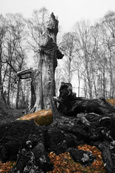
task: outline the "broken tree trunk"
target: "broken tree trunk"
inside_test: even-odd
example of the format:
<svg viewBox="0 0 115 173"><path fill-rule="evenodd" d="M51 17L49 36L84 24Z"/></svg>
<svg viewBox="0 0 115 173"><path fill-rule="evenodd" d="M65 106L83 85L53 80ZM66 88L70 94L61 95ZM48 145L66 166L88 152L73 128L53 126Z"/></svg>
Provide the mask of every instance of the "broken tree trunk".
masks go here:
<svg viewBox="0 0 115 173"><path fill-rule="evenodd" d="M38 70L32 72L31 76L32 80L32 86L33 90L35 93L34 95L36 99L35 102L34 107L32 103L31 106L33 106L33 109L31 109L31 112L34 112L43 109L50 109L51 107L51 99L55 94L55 70L57 66L57 59L61 59L63 58L63 54L59 51L56 41L56 39L58 31L58 21L55 17L53 13L52 12L47 28L45 38L43 38L43 41L40 46L39 52L40 58L39 56ZM28 73L28 69L27 71L25 70L22 75L22 73L18 73L18 77L20 74L20 76L25 74Z"/></svg>
<svg viewBox="0 0 115 173"><path fill-rule="evenodd" d="M36 111L42 109L50 109L51 107L51 99L55 94L55 70L57 66L57 59L61 59L63 56L63 55L59 50L56 41L56 39L58 31L58 21L55 17L53 13L52 13L50 17L50 21L49 21L47 29L46 34L44 41L40 47L40 57L38 70L39 72L38 77L39 79L37 89L40 91L36 93L36 97L37 99L34 107L36 108Z"/></svg>

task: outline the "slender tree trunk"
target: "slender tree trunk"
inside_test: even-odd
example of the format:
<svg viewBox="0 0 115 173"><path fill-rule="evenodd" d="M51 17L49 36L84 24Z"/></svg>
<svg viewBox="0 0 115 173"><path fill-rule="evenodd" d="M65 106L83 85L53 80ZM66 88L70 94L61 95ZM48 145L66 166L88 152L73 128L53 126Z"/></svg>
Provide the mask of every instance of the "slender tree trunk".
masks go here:
<svg viewBox="0 0 115 173"><path fill-rule="evenodd" d="M110 98L112 99L114 96L114 90L113 77L113 73L112 60L112 56L111 49L108 45L109 53L110 53L109 58L109 68L111 69L109 69L110 83Z"/></svg>
<svg viewBox="0 0 115 173"><path fill-rule="evenodd" d="M102 77L103 75L102 84L102 90L103 96L105 99L106 95L106 85L105 72L105 68L103 68Z"/></svg>
<svg viewBox="0 0 115 173"><path fill-rule="evenodd" d="M18 80L17 87L17 91L16 104L16 109L18 109L19 99L20 87L20 77Z"/></svg>
<svg viewBox="0 0 115 173"><path fill-rule="evenodd" d="M87 93L88 95L87 88L87 84L85 76L84 78L84 97L87 98Z"/></svg>
<svg viewBox="0 0 115 173"><path fill-rule="evenodd" d="M114 97L114 93L113 80L113 76L112 67L110 65L110 73L109 71L110 77L110 98L112 99Z"/></svg>
<svg viewBox="0 0 115 173"><path fill-rule="evenodd" d="M36 100L34 87L33 84L32 79L31 81L31 109L32 109L34 105Z"/></svg>
<svg viewBox="0 0 115 173"><path fill-rule="evenodd" d="M5 114L6 105L5 100L3 94L3 89L2 76L2 52L0 52L0 112L1 114Z"/></svg>
<svg viewBox="0 0 115 173"><path fill-rule="evenodd" d="M91 74L89 72L89 67L90 69L89 65L87 57L88 59L88 57L85 53L85 66L87 78L88 90L89 98L92 99L92 87Z"/></svg>
<svg viewBox="0 0 115 173"><path fill-rule="evenodd" d="M68 65L68 83L71 83L71 59L72 58L68 57L68 63L67 61Z"/></svg>
<svg viewBox="0 0 115 173"><path fill-rule="evenodd" d="M11 79L11 68L9 66L9 73L8 86L8 92L7 103L10 107L10 91Z"/></svg>
<svg viewBox="0 0 115 173"><path fill-rule="evenodd" d="M3 98L3 88L2 81L2 77L1 72L2 74L2 68L1 55L0 56L0 99L2 102Z"/></svg>
<svg viewBox="0 0 115 173"><path fill-rule="evenodd" d="M2 76L1 75L2 71L2 67L1 54L0 57L0 98L2 98L2 94L3 92L2 87L3 89L2 82Z"/></svg>
<svg viewBox="0 0 115 173"><path fill-rule="evenodd" d="M94 89L95 96L97 99L98 95L97 90L97 85L95 80L96 80L96 79L93 81Z"/></svg>
<svg viewBox="0 0 115 173"><path fill-rule="evenodd" d="M80 87L81 81L80 76L79 72L80 73L78 68L78 98L80 95Z"/></svg>

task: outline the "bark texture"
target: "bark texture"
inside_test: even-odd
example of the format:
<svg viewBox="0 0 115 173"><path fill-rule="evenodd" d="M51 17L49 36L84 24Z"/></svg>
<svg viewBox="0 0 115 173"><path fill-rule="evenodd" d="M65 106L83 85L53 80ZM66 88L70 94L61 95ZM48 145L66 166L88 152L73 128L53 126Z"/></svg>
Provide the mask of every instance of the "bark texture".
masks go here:
<svg viewBox="0 0 115 173"><path fill-rule="evenodd" d="M50 19L47 27L46 36L45 40L40 47L40 52L39 69L39 79L38 90L40 91L36 93L37 97L36 104L35 102L36 111L42 109L50 109L51 107L51 99L54 95L55 97L55 70L57 66L57 59L61 59L63 58L63 54L59 51L56 41L56 39L58 31L58 21L55 17L53 13L52 13L50 17ZM39 96L38 94L39 93Z"/></svg>
<svg viewBox="0 0 115 173"><path fill-rule="evenodd" d="M55 97L55 70L57 66L57 59L62 59L63 57L63 55L58 48L56 41L56 39L58 31L58 21L55 17L53 13L52 12L47 28L45 38L43 38L43 42L41 43L39 53L39 57L38 70L32 72L30 76L28 75L32 71L26 70L17 73L18 76L23 79L25 78L31 77L32 80L31 85L32 90L31 94L32 98L31 107L32 108L30 112L34 112L43 109L50 109L51 107L51 100L54 95ZM35 104L34 102L35 100Z"/></svg>

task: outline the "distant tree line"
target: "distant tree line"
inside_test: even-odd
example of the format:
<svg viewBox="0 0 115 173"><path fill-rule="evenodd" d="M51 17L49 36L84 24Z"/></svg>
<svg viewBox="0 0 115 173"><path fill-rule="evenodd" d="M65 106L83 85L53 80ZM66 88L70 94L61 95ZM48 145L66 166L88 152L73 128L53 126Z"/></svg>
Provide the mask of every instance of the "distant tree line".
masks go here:
<svg viewBox="0 0 115 173"><path fill-rule="evenodd" d="M82 96L90 98L98 97L111 98L115 97L115 35L115 12L108 12L102 19L93 25L90 25L87 21L77 22L72 32L64 33L60 39L59 46L61 50L65 56L63 60L58 60L60 61L58 67L56 71L56 90L58 91L61 82L71 82L75 88L76 93L77 91L77 96ZM34 11L32 16L30 19L26 19L20 14L12 14L0 15L0 96L4 95L5 101L9 106L13 106L17 108L21 107L25 107L29 104L31 95L30 94L30 79L25 80L21 80L16 77L16 73L23 70L28 68L28 57L34 60L32 67L40 70L40 58L39 51L41 42L44 42L46 38L46 33L45 32L47 24L49 17L49 11L45 8L43 8L38 11Z"/></svg>
<svg viewBox="0 0 115 173"><path fill-rule="evenodd" d="M60 43L60 47L66 57L64 61L64 65L62 69L64 73L63 77L62 78L65 76L66 78L62 79L67 82L72 82L73 80L74 85L77 89L77 95L80 96L84 96L90 98L98 97L111 98L115 98L115 43L115 12L108 12L102 19L93 25L91 25L87 22L86 21L78 22L76 24L73 32L69 32L64 34ZM74 80L73 78L74 75Z"/></svg>

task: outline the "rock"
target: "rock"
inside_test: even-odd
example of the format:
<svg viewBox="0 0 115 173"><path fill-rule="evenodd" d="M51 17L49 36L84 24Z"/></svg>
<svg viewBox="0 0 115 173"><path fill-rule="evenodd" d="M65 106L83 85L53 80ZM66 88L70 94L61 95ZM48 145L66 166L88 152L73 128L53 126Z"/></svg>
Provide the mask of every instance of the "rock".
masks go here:
<svg viewBox="0 0 115 173"><path fill-rule="evenodd" d="M90 166L92 164L96 157L90 152L88 151L79 150L75 148L69 148L68 147L67 152L69 152L72 158L75 162L79 162L85 166Z"/></svg>
<svg viewBox="0 0 115 173"><path fill-rule="evenodd" d="M45 114L40 115L35 118L34 122L38 125L50 125L53 121L52 112L49 108L48 112L47 110L44 110ZM47 112L46 113L46 111L47 111Z"/></svg>
<svg viewBox="0 0 115 173"><path fill-rule="evenodd" d="M34 120L34 122L38 125L47 125L51 124L53 120L52 113L51 109L45 109L47 110L42 110L29 114L23 116L17 119L18 120Z"/></svg>
<svg viewBox="0 0 115 173"><path fill-rule="evenodd" d="M107 103L108 102L114 106L115 106L115 99L106 99Z"/></svg>
<svg viewBox="0 0 115 173"><path fill-rule="evenodd" d="M26 142L30 141L32 147L30 153L32 152L35 157L35 161L34 165L37 166L39 171L47 172L53 168L53 167L48 157L48 153L53 152L56 154L60 154L69 151L74 160L78 161L84 165L84 166L89 165L94 161L94 157L90 153L82 151L77 151L76 146L83 144L96 145L102 152L103 159L106 165L107 172L114 171L115 173L114 162L115 146L113 145L115 140L115 122L114 120L115 108L103 99L97 99L91 100L83 98L77 98L73 92L72 94L72 89L71 85L63 84L62 90L60 90L60 96L54 101L58 101L59 106L57 110L56 105L52 105L53 110L43 110L36 112L32 114L26 115L20 118L20 119L24 121L15 121L10 123L6 123L0 124L0 158L5 161L12 160L12 153L14 153L13 156L17 156L19 150L26 149ZM53 122L49 125L39 126L34 122L39 116L50 117L50 119L53 111ZM23 166L22 164L23 169L28 167L28 162ZM109 143L112 145L112 150L111 149ZM52 100L52 104L54 103ZM16 153L13 152L16 151Z"/></svg>

